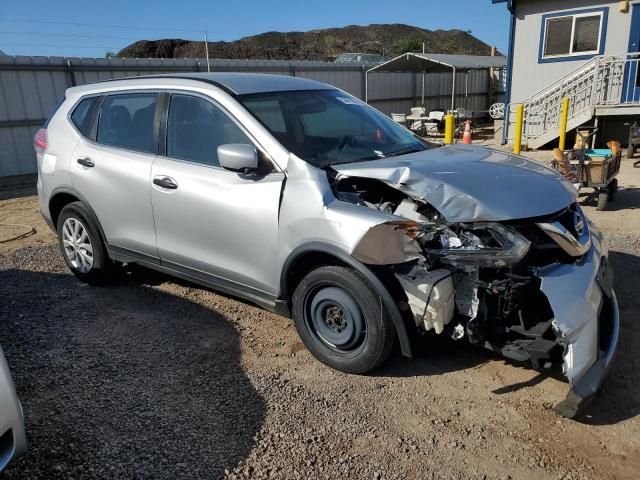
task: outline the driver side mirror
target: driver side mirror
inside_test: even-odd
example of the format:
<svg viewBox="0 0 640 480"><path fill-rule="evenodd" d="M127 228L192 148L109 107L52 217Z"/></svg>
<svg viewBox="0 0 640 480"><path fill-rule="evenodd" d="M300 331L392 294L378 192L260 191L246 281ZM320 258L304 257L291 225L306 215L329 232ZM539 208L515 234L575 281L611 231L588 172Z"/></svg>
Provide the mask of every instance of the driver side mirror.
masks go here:
<svg viewBox="0 0 640 480"><path fill-rule="evenodd" d="M254 146L247 144L225 144L217 147L217 151L219 163L222 167L228 170L248 173L258 168L258 153Z"/></svg>

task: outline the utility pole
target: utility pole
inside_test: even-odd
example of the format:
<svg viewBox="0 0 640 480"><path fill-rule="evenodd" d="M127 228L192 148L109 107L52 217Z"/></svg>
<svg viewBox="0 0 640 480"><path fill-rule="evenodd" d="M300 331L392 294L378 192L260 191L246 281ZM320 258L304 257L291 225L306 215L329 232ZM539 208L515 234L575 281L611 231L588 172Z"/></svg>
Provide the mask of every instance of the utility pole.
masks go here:
<svg viewBox="0 0 640 480"><path fill-rule="evenodd" d="M204 32L205 52L206 52L207 72L211 72L210 67L209 55L208 46L207 31L205 28Z"/></svg>

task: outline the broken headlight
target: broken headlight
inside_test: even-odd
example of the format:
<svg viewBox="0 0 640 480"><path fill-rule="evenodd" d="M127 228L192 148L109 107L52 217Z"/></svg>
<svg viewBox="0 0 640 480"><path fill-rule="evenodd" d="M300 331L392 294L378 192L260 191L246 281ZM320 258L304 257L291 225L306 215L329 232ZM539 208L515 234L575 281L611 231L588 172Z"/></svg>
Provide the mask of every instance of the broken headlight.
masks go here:
<svg viewBox="0 0 640 480"><path fill-rule="evenodd" d="M529 249L531 243L525 238L515 231L499 223L478 223L474 224L459 224L446 226L430 238L425 244L425 252L439 256L442 262L461 267L470 266L491 267L496 268L517 263L525 256Z"/></svg>

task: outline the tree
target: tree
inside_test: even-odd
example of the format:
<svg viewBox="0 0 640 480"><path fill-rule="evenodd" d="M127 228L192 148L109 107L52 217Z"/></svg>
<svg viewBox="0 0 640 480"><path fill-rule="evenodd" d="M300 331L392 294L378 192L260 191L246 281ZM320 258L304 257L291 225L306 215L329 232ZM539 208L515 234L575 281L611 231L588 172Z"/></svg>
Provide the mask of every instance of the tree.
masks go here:
<svg viewBox="0 0 640 480"><path fill-rule="evenodd" d="M394 46L394 51L396 55L408 52L422 52L423 40L420 36L416 35L412 35L399 40Z"/></svg>

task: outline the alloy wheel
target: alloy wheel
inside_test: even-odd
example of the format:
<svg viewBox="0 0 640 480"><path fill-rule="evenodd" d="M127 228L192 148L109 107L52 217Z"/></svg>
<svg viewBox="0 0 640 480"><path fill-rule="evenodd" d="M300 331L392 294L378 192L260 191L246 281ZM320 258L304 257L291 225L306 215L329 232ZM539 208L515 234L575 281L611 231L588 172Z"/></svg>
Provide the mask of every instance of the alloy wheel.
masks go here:
<svg viewBox="0 0 640 480"><path fill-rule="evenodd" d="M72 266L81 273L87 273L92 269L94 261L93 248L87 229L77 218L67 218L63 225L62 232L62 241L66 257Z"/></svg>

